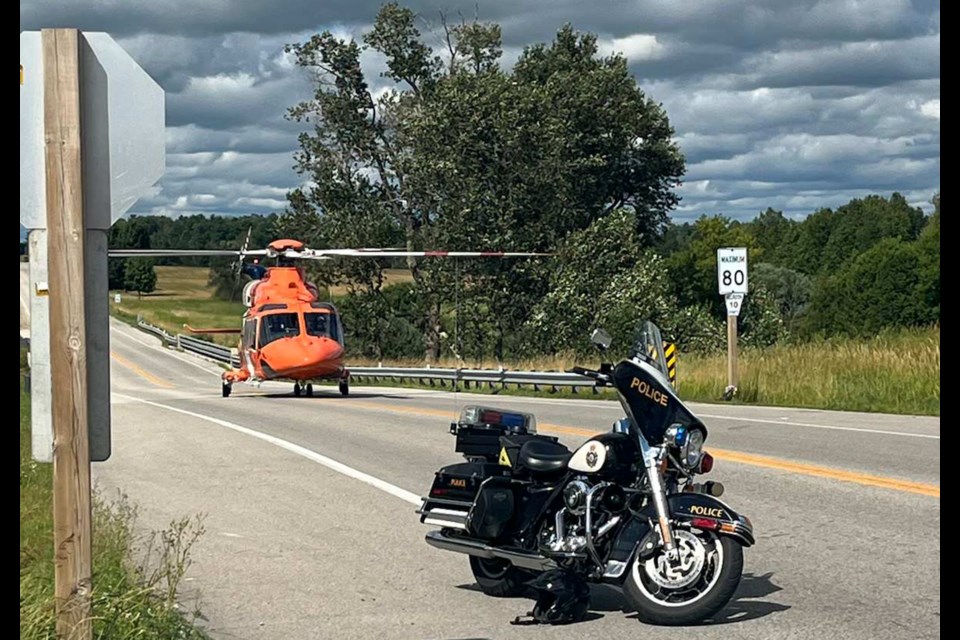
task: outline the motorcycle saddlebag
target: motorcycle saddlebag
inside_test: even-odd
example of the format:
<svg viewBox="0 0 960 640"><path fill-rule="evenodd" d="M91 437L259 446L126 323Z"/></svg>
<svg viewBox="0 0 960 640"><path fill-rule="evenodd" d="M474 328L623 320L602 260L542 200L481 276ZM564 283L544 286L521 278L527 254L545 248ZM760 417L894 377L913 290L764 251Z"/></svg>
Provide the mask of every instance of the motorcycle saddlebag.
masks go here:
<svg viewBox="0 0 960 640"><path fill-rule="evenodd" d="M500 536L507 524L513 516L515 504L515 496L512 480L508 477L491 477L484 482L467 517L466 524L468 532L473 536L485 539L495 539Z"/></svg>
<svg viewBox="0 0 960 640"><path fill-rule="evenodd" d="M482 484L487 478L505 476L509 474L509 470L494 463L473 461L445 466L437 472L428 496L423 499L423 504L419 512L423 523L464 530L467 528L467 519Z"/></svg>

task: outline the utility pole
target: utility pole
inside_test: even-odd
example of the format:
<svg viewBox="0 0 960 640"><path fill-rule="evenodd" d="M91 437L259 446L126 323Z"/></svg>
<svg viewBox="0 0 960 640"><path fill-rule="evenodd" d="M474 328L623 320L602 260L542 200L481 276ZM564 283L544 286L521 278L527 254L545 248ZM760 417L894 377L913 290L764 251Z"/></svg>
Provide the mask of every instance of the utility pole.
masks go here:
<svg viewBox="0 0 960 640"><path fill-rule="evenodd" d="M92 636L91 599L92 550L91 545L91 492L87 388L87 349L85 319L84 241L85 231L82 185L79 32L74 29L45 29L41 33L44 74L44 109L48 258L50 341L52 397L54 510L56 629L59 637L83 640Z"/></svg>

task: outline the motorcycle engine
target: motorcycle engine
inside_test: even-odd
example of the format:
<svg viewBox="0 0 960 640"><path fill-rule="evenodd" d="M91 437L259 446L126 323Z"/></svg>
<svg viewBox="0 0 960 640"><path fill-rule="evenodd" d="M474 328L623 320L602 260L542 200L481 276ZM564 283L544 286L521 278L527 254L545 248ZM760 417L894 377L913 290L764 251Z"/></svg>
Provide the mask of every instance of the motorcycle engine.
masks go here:
<svg viewBox="0 0 960 640"><path fill-rule="evenodd" d="M587 478L576 478L569 481L562 491L563 507L556 512L552 525L545 527L541 535L541 543L553 552L566 553L576 553L586 549L589 535L596 542L621 520L619 514L625 509L626 499L623 489L619 486L607 483L593 483Z"/></svg>

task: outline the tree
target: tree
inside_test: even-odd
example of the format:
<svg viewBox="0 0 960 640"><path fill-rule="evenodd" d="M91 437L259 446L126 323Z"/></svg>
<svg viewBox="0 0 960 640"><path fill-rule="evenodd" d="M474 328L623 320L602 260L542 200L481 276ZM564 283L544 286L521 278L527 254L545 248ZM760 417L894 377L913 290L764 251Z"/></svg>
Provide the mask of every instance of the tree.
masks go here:
<svg viewBox="0 0 960 640"><path fill-rule="evenodd" d="M124 272L124 289L137 292L139 298L144 293L151 293L156 289L157 277L152 260L144 258L131 258L127 262Z"/></svg>
<svg viewBox="0 0 960 640"><path fill-rule="evenodd" d="M705 305L714 310L718 318L725 313L723 302L717 292L717 249L724 247L748 247L750 262L760 261L763 256L750 227L722 216L703 216L696 221L688 244L668 257L667 262L671 282L681 306Z"/></svg>
<svg viewBox="0 0 960 640"><path fill-rule="evenodd" d="M934 211L925 224L916 243L916 247L919 255L919 276L918 293L921 297L928 312L931 321L939 322L940 318L940 206L939 193L933 197Z"/></svg>
<svg viewBox="0 0 960 640"><path fill-rule="evenodd" d="M362 43L339 39L327 31L289 48L300 66L316 72L313 98L290 109L291 118L312 125L301 136L296 168L310 179L310 186L290 194L289 226L341 246L399 242L409 248L531 250L552 248L561 239L620 206L632 209L638 229L648 243L659 233L678 197L672 192L685 168L665 112L638 88L622 56L599 57L595 37L564 26L551 44L528 47L509 73L500 68L501 46L499 25L474 22L443 26L446 46L442 56L423 43L413 12L394 3L384 5ZM502 355L506 327L520 325L533 302L544 294L537 265L410 260L406 261L425 307L421 325L428 362L439 355L442 305L450 300L455 272L472 283L471 295L478 296L477 310L486 310L498 336L497 355ZM359 61L365 48L378 52L387 60L384 76L395 84L374 100ZM377 290L382 264L336 266L340 276Z"/></svg>
<svg viewBox="0 0 960 640"><path fill-rule="evenodd" d="M810 323L812 329L829 333L844 333L854 335L870 335L889 327L916 326L938 321L939 309L934 310L927 306L924 295L925 284L922 279L921 254L917 244L893 238L886 238L852 259L833 275L821 279L815 289L811 304Z"/></svg>
<svg viewBox="0 0 960 640"><path fill-rule="evenodd" d="M751 289L762 288L770 298L778 314L789 329L794 329L798 321L806 311L811 296L812 286L812 281L810 277L804 274L785 267L777 266L764 262L750 266L750 279Z"/></svg>
<svg viewBox="0 0 960 640"><path fill-rule="evenodd" d="M781 211L768 208L747 225L756 241L756 246L763 252L764 260L774 265L784 266L790 264L791 255L797 235L799 223L785 217Z"/></svg>
<svg viewBox="0 0 960 640"><path fill-rule="evenodd" d="M115 290L124 289L125 285L125 275L127 258L108 258L108 289Z"/></svg>
<svg viewBox="0 0 960 640"><path fill-rule="evenodd" d="M782 259L774 262L805 273L832 273L848 260L866 251L884 238L896 238L909 241L916 239L924 223L923 212L918 208L910 206L902 195L894 193L888 198L877 195L871 195L861 199L854 199L836 210L822 209L807 217L798 227L794 241L781 246L792 247Z"/></svg>

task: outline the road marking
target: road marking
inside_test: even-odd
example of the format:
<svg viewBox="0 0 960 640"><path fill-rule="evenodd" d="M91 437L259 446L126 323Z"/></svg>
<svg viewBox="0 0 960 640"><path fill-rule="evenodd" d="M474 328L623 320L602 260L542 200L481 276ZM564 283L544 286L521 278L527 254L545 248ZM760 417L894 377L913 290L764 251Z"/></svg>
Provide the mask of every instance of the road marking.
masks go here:
<svg viewBox="0 0 960 640"><path fill-rule="evenodd" d="M697 413L697 417L734 421L773 424L781 426L794 426L821 429L869 433L876 434L920 438L941 440L940 435L912 433L877 429L831 425L827 425L812 423L790 421L789 419L781 420L750 418L735 416L716 415Z"/></svg>
<svg viewBox="0 0 960 640"><path fill-rule="evenodd" d="M883 435L909 437L941 440L941 435L912 433L899 431L793 421L788 418L780 419L750 418L727 415L702 413L695 410L695 415L705 418L729 421L739 421L788 426L869 433ZM523 396L498 396L508 399L510 403L558 406L559 405L583 407L587 406L613 410L619 409L619 404L614 400L543 398ZM455 401L462 402L463 394L440 390L397 387L378 387L372 385L358 388L377 389L400 392L411 392L415 395L430 397L454 397ZM762 407L769 409L795 409L790 407ZM937 416L902 416L906 419L912 417L933 418ZM483 394L472 394L473 397L481 398ZM703 407L703 403L694 403ZM467 397L472 397L468 392Z"/></svg>
<svg viewBox="0 0 960 640"><path fill-rule="evenodd" d="M169 389L175 389L174 385L162 379L125 358L114 351L110 352L111 359L132 372L158 387Z"/></svg>
<svg viewBox="0 0 960 640"><path fill-rule="evenodd" d="M198 356L189 356L170 348L163 346L155 340L145 341L141 340L138 336L142 333L112 318L110 322L117 322L120 328L116 326L111 327L111 336L115 335L129 340L141 346L157 351L200 370L209 375L215 375L219 377L222 372L213 362L209 367L205 366L197 361L208 362L210 361L200 359ZM129 329L131 333L129 333L123 329Z"/></svg>
<svg viewBox="0 0 960 640"><path fill-rule="evenodd" d="M778 470L803 475L922 495L940 499L940 487L936 485L852 471L793 461L781 458L708 447L709 452L718 459L746 465ZM337 404L360 409L375 409L394 412L418 414L456 419L457 413L450 411L417 407L396 407L382 403L373 403L353 401L338 401ZM591 437L603 432L578 427L538 422L538 429L550 432L585 437Z"/></svg>
<svg viewBox="0 0 960 640"><path fill-rule="evenodd" d="M314 451L275 436L271 435L221 419L172 406L122 394L116 393L118 397L199 419L266 442L312 461L348 477L358 480L419 507L422 501L420 496L390 483L365 473Z"/></svg>
<svg viewBox="0 0 960 640"><path fill-rule="evenodd" d="M875 487L889 489L931 497L940 499L940 487L935 485L882 476L844 470L798 462L772 457L729 450L709 448L709 452L718 459L772 469Z"/></svg>

